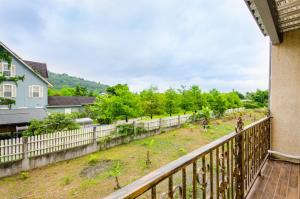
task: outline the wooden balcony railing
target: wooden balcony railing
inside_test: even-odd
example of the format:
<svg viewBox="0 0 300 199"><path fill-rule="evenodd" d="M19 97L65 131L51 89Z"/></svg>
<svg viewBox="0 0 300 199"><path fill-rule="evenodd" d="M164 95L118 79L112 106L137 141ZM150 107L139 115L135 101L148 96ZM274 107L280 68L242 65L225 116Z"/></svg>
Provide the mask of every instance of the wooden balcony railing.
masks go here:
<svg viewBox="0 0 300 199"><path fill-rule="evenodd" d="M242 120L239 118L237 125L236 132L231 133L172 162L149 174L106 197L106 199L135 198L179 198L183 199L190 198L245 198L249 192L257 176L259 175L262 168L268 157L268 150L270 147L270 117L266 117L244 128Z"/></svg>

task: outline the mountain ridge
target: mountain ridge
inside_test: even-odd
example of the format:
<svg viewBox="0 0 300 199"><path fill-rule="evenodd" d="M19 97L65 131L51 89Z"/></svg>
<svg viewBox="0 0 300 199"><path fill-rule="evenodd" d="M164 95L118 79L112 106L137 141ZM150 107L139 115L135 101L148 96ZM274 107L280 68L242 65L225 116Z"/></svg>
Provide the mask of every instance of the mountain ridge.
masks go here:
<svg viewBox="0 0 300 199"><path fill-rule="evenodd" d="M54 86L53 89L60 89L65 86L71 87L75 87L78 85L85 87L90 91L101 93L105 92L105 90L108 86L108 85L93 81L84 79L84 78L69 75L65 73L60 74L49 71L48 70L49 76L48 81Z"/></svg>

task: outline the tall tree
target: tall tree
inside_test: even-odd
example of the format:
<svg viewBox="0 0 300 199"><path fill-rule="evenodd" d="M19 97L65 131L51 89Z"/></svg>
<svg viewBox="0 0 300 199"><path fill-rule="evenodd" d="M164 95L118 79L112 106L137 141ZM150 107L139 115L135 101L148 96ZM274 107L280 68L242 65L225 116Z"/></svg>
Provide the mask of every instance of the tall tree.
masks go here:
<svg viewBox="0 0 300 199"><path fill-rule="evenodd" d="M95 101L94 105L90 106L89 108L93 113L92 115L96 118L101 121L111 121L113 120L125 118L127 122L129 117L137 117L141 115L141 109L139 96L129 91L129 89L127 85L118 85L116 86L107 88L109 89L108 94L97 97L96 101Z"/></svg>
<svg viewBox="0 0 300 199"><path fill-rule="evenodd" d="M184 111L184 115L187 111L191 111L195 109L195 102L193 94L191 90L187 90L184 86L181 87L183 88L178 91L181 93L180 100L180 105L181 109Z"/></svg>
<svg viewBox="0 0 300 199"><path fill-rule="evenodd" d="M168 89L165 93L165 109L166 113L167 113L171 116L175 113L179 111L179 97L177 92L173 89Z"/></svg>
<svg viewBox="0 0 300 199"><path fill-rule="evenodd" d="M145 115L149 115L151 118L152 119L154 114L158 114L162 113L161 108L161 101L156 87L150 87L149 89L143 90L140 94L141 101L142 105L143 112Z"/></svg>
<svg viewBox="0 0 300 199"><path fill-rule="evenodd" d="M227 105L229 106L226 108L237 108L241 106L241 101L239 95L238 96L237 92L233 91L232 92L226 93L223 95L225 96L228 103Z"/></svg>
<svg viewBox="0 0 300 199"><path fill-rule="evenodd" d="M218 90L214 89L210 91L210 106L212 109L215 115L218 117L222 116L225 112L227 108L227 103L226 99L223 94L221 94Z"/></svg>

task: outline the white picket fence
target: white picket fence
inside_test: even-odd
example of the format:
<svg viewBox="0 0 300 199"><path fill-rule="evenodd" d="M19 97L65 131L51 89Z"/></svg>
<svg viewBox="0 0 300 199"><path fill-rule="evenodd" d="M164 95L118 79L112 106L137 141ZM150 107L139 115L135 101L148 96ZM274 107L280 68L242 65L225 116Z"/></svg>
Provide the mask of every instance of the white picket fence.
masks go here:
<svg viewBox="0 0 300 199"><path fill-rule="evenodd" d="M33 136L26 138L13 138L4 140L0 140L0 163L10 162L18 160L23 159L25 155L30 158L30 157L34 157L65 150L90 144L99 138L108 136L117 131L117 126L124 123L123 121L115 124L109 125L102 125L82 128L74 130L68 131L57 132L49 134L45 134ZM147 131L151 131L156 130L161 128L165 128L177 126L186 122L191 115L184 115L180 116L176 116L165 118L148 120L144 121L131 120L128 124L133 124L137 127L140 127ZM27 154L24 153L24 147L26 147Z"/></svg>
<svg viewBox="0 0 300 199"><path fill-rule="evenodd" d="M64 150L93 143L93 127L86 127L88 128L83 128L70 131L66 131L58 132L50 134L45 134L33 136L28 137L28 145L27 143L28 149L28 157L33 157L42 155L50 153Z"/></svg>
<svg viewBox="0 0 300 199"><path fill-rule="evenodd" d="M7 162L9 162L22 159L23 157L23 145L22 138L14 138L12 139L0 140L0 163Z"/></svg>

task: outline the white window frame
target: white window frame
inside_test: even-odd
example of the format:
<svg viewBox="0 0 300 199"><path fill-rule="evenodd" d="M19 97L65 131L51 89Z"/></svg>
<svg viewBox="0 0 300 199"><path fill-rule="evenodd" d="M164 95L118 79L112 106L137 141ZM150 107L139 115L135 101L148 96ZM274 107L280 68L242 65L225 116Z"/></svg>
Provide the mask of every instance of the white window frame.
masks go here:
<svg viewBox="0 0 300 199"><path fill-rule="evenodd" d="M72 108L65 108L64 112L66 113L64 114L71 114L72 112Z"/></svg>
<svg viewBox="0 0 300 199"><path fill-rule="evenodd" d="M0 97L11 98L16 98L16 92L17 94L16 85L12 84L3 84L1 85L0 86L2 87L1 89L1 93ZM5 96L5 91L6 93L5 87L6 87L9 86L11 87L11 96Z"/></svg>
<svg viewBox="0 0 300 199"><path fill-rule="evenodd" d="M1 68L0 72L4 75L4 73L5 71L9 71L9 75L5 75L7 77L15 77L16 75L16 66L14 65L10 65L12 66L8 69L10 70L5 70L5 66L6 67L8 67L8 63L6 62L0 62L0 70Z"/></svg>
<svg viewBox="0 0 300 199"><path fill-rule="evenodd" d="M43 87L39 85L32 85L30 86L29 87L29 97L32 98L43 98ZM34 96L34 88L38 88L38 96Z"/></svg>

